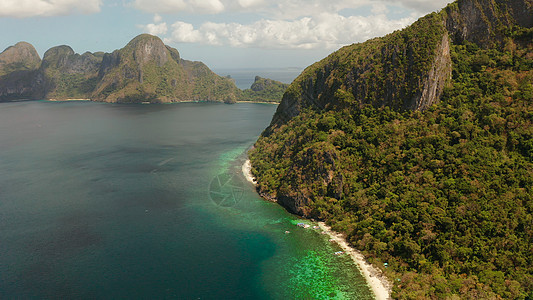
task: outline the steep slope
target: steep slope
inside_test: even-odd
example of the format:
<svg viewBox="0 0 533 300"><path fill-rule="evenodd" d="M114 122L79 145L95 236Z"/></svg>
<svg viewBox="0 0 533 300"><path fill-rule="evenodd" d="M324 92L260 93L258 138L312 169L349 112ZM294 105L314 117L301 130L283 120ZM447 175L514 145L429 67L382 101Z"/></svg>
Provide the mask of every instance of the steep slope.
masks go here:
<svg viewBox="0 0 533 300"><path fill-rule="evenodd" d="M388 106L398 109L424 109L437 102L445 83L451 77L451 62L449 54L449 39L441 15L433 14L423 18L405 30L395 32L383 38L374 39L361 44L356 44L342 48L321 61L309 67L292 83L284 97L275 115L272 123L274 127L281 125L307 108L322 110L369 104L376 106Z"/></svg>
<svg viewBox="0 0 533 300"><path fill-rule="evenodd" d="M410 27L382 38L346 47L308 68L291 84L269 127L258 140L250 154L259 192L263 197L276 201L295 214L325 220L347 235L347 239L394 282L393 298L406 299L516 299L533 298L533 61L533 6L531 0L459 0L439 13L426 16Z"/></svg>
<svg viewBox="0 0 533 300"><path fill-rule="evenodd" d="M272 127L277 127L299 114L301 110L308 108L321 110L340 107L370 104L376 107L387 106L397 109L423 110L438 102L446 81L451 77L450 40L456 43L471 42L485 48L500 45L505 42L505 38L514 27L531 28L533 21L531 16L532 0L507 1L478 0L476 1L457 1L438 14L434 13L422 18L404 30L395 32L384 37L345 47L319 62L307 68L290 86L272 121Z"/></svg>
<svg viewBox="0 0 533 300"><path fill-rule="evenodd" d="M164 102L170 102L186 100L221 100L225 102L236 102L240 92L229 79L223 78L213 73L207 66L199 62L192 62L181 59L177 50L164 45L159 38L145 34L135 38L125 47L110 54L106 54L100 72L100 81L93 96L97 101L116 102L137 102L141 101Z"/></svg>
<svg viewBox="0 0 533 300"><path fill-rule="evenodd" d="M37 52L34 47L30 44L25 42L20 42L15 45L9 47L3 51L0 55L0 76L13 72L18 71L25 71L34 70L38 68L41 60Z"/></svg>
<svg viewBox="0 0 533 300"><path fill-rule="evenodd" d="M36 50L31 44L24 42L20 42L15 45L7 48L0 55L0 101L4 100L21 99L30 99L34 97L35 86L40 84L37 81L37 69L42 62Z"/></svg>
<svg viewBox="0 0 533 300"><path fill-rule="evenodd" d="M52 48L45 52L41 65L38 71L38 76L42 83L36 93L40 98L65 100L66 99L89 99L96 85L98 72L103 58L103 53L94 53L87 52L82 55L75 53L71 47L65 45Z"/></svg>

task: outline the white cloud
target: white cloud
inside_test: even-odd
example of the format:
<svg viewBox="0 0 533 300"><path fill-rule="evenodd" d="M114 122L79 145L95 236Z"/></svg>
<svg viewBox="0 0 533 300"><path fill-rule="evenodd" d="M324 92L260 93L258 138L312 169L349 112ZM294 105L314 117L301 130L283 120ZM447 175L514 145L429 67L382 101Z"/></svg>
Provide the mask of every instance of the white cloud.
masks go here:
<svg viewBox="0 0 533 300"><path fill-rule="evenodd" d="M14 17L21 18L39 16L49 16L66 15L76 13L80 13L87 14L99 12L102 4L102 0L0 0L0 17Z"/></svg>
<svg viewBox="0 0 533 300"><path fill-rule="evenodd" d="M423 13L428 13L434 11L439 10L443 8L448 4L455 0L430 0L432 1L424 0L385 0L385 2L396 5L400 5Z"/></svg>
<svg viewBox="0 0 533 300"><path fill-rule="evenodd" d="M136 0L132 3L136 8L147 12L156 13L166 13L164 14L173 13L186 12L198 14L215 14L223 12L225 9L225 0Z"/></svg>
<svg viewBox="0 0 533 300"><path fill-rule="evenodd" d="M424 14L443 7L451 0L274 0L135 0L135 7L156 13L153 24L142 26L146 32L159 35L169 34L164 39L166 43L197 43L211 45L222 45L234 47L251 47L269 49L333 49L356 42L361 42L374 37L381 36L408 25ZM245 24L237 22L207 22L189 23L177 21L168 28L157 12L168 14L174 12L185 12L191 14L221 14L221 16L245 16L237 19L255 20ZM366 16L356 15L358 10L368 12Z"/></svg>
<svg viewBox="0 0 533 300"><path fill-rule="evenodd" d="M398 7L404 7L417 12L421 14L440 9L453 0L347 0L253 0L132 0L135 7L146 12L167 14L185 12L196 14L215 14L229 11L234 12L253 12L257 14L275 16L275 18L290 19L315 15L322 13L337 13L344 9L356 9L361 7L379 5L382 9L384 4L392 5Z"/></svg>
<svg viewBox="0 0 533 300"><path fill-rule="evenodd" d="M238 0L238 3L240 7L245 8L251 8L263 6L265 5L265 1L263 0Z"/></svg>
<svg viewBox="0 0 533 300"><path fill-rule="evenodd" d="M155 14L153 18L153 22L156 23L161 23L163 19L159 14Z"/></svg>
<svg viewBox="0 0 533 300"><path fill-rule="evenodd" d="M166 23L161 23L157 24L151 24L138 26L143 29L145 33L146 33L157 36L165 35L168 31L168 28Z"/></svg>
<svg viewBox="0 0 533 300"><path fill-rule="evenodd" d="M217 13L223 12L225 8L224 4L219 0L190 0L190 4L196 9L204 12L216 14Z"/></svg>
<svg viewBox="0 0 533 300"><path fill-rule="evenodd" d="M201 33L197 30L194 29L193 25L187 23L181 22L176 22L171 26L172 30L171 37L165 39L165 43L168 43L172 41L178 41L188 43L193 43L202 42L203 38Z"/></svg>
<svg viewBox="0 0 533 300"><path fill-rule="evenodd" d="M234 47L248 47L290 49L308 49L325 48L332 49L344 45L366 40L373 37L380 36L401 28L411 23L414 19L408 18L397 20L389 20L383 15L367 17L360 17L356 16L346 17L336 14L323 13L315 17L303 17L293 21L279 20L261 20L248 25L233 23L217 23L207 22L196 28L191 24L182 22L175 22L171 27L171 36L165 39L165 43L199 43L211 45L228 45Z"/></svg>

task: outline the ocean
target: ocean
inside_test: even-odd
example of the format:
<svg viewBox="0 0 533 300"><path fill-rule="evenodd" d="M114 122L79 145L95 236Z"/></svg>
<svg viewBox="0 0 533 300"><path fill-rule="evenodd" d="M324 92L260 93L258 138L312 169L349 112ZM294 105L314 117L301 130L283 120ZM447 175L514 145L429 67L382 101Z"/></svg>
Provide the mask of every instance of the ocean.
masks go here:
<svg viewBox="0 0 533 300"><path fill-rule="evenodd" d="M121 105L86 102L31 102L0 103L0 299L370 299L374 298L358 269L347 255L333 255L339 248L309 222L287 213L282 207L259 198L253 185L245 180L241 171L248 150L270 121L277 106L265 104L184 103L164 105ZM308 229L296 225L302 222L311 225Z"/></svg>

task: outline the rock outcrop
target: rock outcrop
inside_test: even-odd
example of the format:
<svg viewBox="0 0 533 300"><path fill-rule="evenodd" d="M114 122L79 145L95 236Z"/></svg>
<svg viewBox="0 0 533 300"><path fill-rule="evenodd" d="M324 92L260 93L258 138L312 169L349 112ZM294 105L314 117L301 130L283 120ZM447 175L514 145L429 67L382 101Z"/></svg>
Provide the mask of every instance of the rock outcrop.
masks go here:
<svg viewBox="0 0 533 300"><path fill-rule="evenodd" d="M42 83L38 75L37 70L41 62L41 60L36 50L31 44L24 42L19 42L16 45L9 47L0 54L0 101L4 100L23 99L33 99Z"/></svg>
<svg viewBox="0 0 533 300"><path fill-rule="evenodd" d="M364 43L347 46L309 67L294 81L285 94L266 134L285 123L305 109L322 110L350 107L357 107L364 104L370 104L377 107L386 106L402 110L424 110L438 102L451 73L450 43L458 43L471 42L485 48L504 41L504 33L501 28L511 28L515 25L530 29L533 25L532 9L532 0L499 1L491 0L461 0L451 4L440 13L434 13L422 18L406 29Z"/></svg>
<svg viewBox="0 0 533 300"><path fill-rule="evenodd" d="M37 69L39 65L41 60L37 52L34 47L30 44L26 42L20 42L15 45L9 47L3 51L0 55L0 76L13 72L18 71L24 71L33 70Z"/></svg>
<svg viewBox="0 0 533 300"><path fill-rule="evenodd" d="M533 0L507 0L503 1L487 0L462 0L450 4L444 11L446 28L449 33L452 40L456 43L470 42L486 48L503 42L504 38L504 33L500 28L511 28L515 26L519 26L525 28L529 28L533 27Z"/></svg>

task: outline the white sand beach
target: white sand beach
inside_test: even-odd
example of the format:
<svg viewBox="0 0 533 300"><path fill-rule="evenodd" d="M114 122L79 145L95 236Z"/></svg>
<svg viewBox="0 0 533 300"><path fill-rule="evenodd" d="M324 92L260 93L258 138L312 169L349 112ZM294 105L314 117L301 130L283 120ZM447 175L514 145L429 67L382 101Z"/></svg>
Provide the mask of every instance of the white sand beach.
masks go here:
<svg viewBox="0 0 533 300"><path fill-rule="evenodd" d="M334 231L323 222L318 222L321 229L330 236L331 239L338 243L345 253L351 256L354 262L356 262L377 300L382 300L391 299L390 297L392 285L379 269L378 269L366 262L363 255L358 251L351 247L345 239L343 235Z"/></svg>
<svg viewBox="0 0 533 300"><path fill-rule="evenodd" d="M251 172L251 163L249 159L248 158L244 164L243 164L242 168L242 172L245 177L247 180L248 181L253 184L256 185L257 183Z"/></svg>

